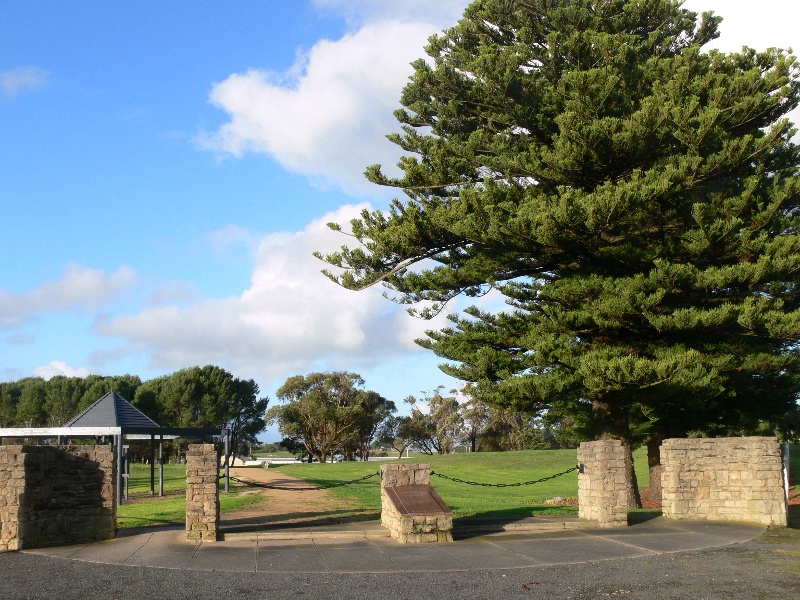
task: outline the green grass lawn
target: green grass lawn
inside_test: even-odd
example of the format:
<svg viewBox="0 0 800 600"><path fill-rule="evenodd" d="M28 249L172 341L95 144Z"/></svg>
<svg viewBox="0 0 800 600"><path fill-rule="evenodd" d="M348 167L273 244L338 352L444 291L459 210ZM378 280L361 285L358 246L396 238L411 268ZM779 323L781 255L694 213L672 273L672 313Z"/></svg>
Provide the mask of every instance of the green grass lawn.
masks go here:
<svg viewBox="0 0 800 600"><path fill-rule="evenodd" d="M150 466L134 463L131 467L129 489L131 500L120 505L117 510L118 525L121 529L151 525L185 523L185 495L180 493L186 489L186 472L185 465L164 465L164 490L168 497L150 499ZM232 483L230 494L220 493L220 509L221 513L257 504L264 501L263 497L249 493L249 488ZM156 469L156 489L158 489L158 469Z"/></svg>
<svg viewBox="0 0 800 600"><path fill-rule="evenodd" d="M185 496L173 496L145 502L122 504L117 511L118 528L122 529L165 524L179 524L185 522L186 506ZM250 506L255 506L264 501L262 496L247 493L242 490L235 490L228 494L220 493L220 512L222 513Z"/></svg>
<svg viewBox="0 0 800 600"><path fill-rule="evenodd" d="M552 514L577 514L577 507L544 505L543 501L556 497L577 498L577 473L573 472L548 481L527 486L498 488L467 485L432 476L431 482L456 517ZM419 462L430 463L433 472L464 480L488 483L511 483L535 480L567 470L576 464L576 450L531 451L487 453L467 453L439 456L418 456L402 462ZM274 467L282 472L322 486L359 478L379 470L380 461L363 463L340 463L281 465ZM332 489L331 493L342 500L375 511L380 511L380 482L378 476L367 481ZM640 488L647 486L649 481L646 465L646 455L643 449L634 454Z"/></svg>
<svg viewBox="0 0 800 600"><path fill-rule="evenodd" d="M457 517L484 516L530 516L540 514L575 514L578 507L545 505L543 501L556 497L577 498L577 474L573 472L548 481L527 486L498 488L467 485L432 476L432 484ZM425 462L431 464L433 472L465 480L489 483L512 483L540 479L568 469L576 464L576 450L549 450L494 453L469 453L441 456L413 455L408 462ZM279 471L321 486L357 479L379 471L381 462L352 463L296 464L273 466ZM124 504L118 508L118 520L121 528L161 523L180 523L184 521L186 503L182 495L147 502ZM357 511L374 514L380 512L380 480L377 476L364 481L330 490L331 494ZM220 494L222 513L260 501L260 497L246 494L246 488L233 484L231 494ZM185 468L182 464L165 466L165 489L173 494L185 488ZM149 465L132 465L130 488L132 493L149 493ZM645 449L641 448L633 454L640 488L649 486L649 478ZM800 489L800 445L793 445L791 457L792 484L794 489ZM800 511L793 510L789 526L800 527Z"/></svg>
<svg viewBox="0 0 800 600"><path fill-rule="evenodd" d="M129 490L131 494L147 492L150 492L150 465L135 463L131 463L131 473L129 479ZM186 470L185 465L175 464L168 464L164 466L164 488L165 492L181 490L185 490L186 484ZM156 465L155 472L155 489L157 494L159 483L159 472L158 465Z"/></svg>

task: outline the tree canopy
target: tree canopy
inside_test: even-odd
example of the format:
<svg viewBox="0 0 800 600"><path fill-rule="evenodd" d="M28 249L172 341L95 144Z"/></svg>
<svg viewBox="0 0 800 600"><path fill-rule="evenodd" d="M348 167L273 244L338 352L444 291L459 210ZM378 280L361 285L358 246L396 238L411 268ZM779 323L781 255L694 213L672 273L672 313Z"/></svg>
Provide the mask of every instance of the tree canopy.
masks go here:
<svg viewBox="0 0 800 600"><path fill-rule="evenodd" d="M415 305L418 314L429 317L457 296L503 298L507 308L492 311L474 306L449 317L453 324L417 342L447 360L442 370L475 386L474 395L490 404L512 410L549 411L571 417L588 436L643 440L646 436L683 435L694 429L714 434L751 431L764 422L774 424L796 404L800 324L800 191L798 146L792 141L795 130L785 115L800 103L800 63L779 48L728 54L702 47L718 36L721 19L708 12L699 16L672 0L476 0L456 26L431 39L400 99L403 108L395 113L403 132L388 137L406 153L399 163L403 176L389 179L376 164L365 173L373 183L402 189L407 199L393 201L388 211L365 211L351 223L353 243L322 258L338 270L325 272L335 281L355 291L382 282L396 301Z"/></svg>
<svg viewBox="0 0 800 600"><path fill-rule="evenodd" d="M265 417L268 399L258 397L259 388L255 381L239 379L220 367L209 365L202 367L190 367L143 383L137 375L107 376L91 375L84 377L55 376L48 380L37 377L0 383L0 427L59 427L110 391L115 391L163 427L227 428L230 432L230 454L236 454L244 444L257 443L257 436L266 428Z"/></svg>
<svg viewBox="0 0 800 600"><path fill-rule="evenodd" d="M299 441L311 456L315 457L319 462L325 462L341 449L351 456L357 451L363 460L369 456L369 448L381 422L395 411L395 404L375 392L363 390L364 381L358 374L347 372L330 372L292 376L276 392L283 404L272 407L267 413L267 422L278 424L280 432L289 440Z"/></svg>

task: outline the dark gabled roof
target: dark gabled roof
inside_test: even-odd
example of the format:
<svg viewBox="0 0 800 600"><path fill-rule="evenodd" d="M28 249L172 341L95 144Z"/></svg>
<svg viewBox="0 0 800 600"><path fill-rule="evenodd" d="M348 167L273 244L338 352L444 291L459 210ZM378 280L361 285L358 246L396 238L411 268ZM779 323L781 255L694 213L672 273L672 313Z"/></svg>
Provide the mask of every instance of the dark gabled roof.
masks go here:
<svg viewBox="0 0 800 600"><path fill-rule="evenodd" d="M64 427L119 427L158 428L160 426L115 392L110 391L78 415L66 423Z"/></svg>

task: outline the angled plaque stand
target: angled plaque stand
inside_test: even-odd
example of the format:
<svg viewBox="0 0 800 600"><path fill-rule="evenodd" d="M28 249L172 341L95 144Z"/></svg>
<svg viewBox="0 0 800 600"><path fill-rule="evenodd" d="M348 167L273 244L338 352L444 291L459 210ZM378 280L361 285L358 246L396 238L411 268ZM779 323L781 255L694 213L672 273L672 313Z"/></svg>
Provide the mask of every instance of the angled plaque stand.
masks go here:
<svg viewBox="0 0 800 600"><path fill-rule="evenodd" d="M383 464L381 468L382 483L381 487L382 505L381 521L383 526L388 528L392 537L403 543L427 543L452 541L452 512L430 484L430 464Z"/></svg>

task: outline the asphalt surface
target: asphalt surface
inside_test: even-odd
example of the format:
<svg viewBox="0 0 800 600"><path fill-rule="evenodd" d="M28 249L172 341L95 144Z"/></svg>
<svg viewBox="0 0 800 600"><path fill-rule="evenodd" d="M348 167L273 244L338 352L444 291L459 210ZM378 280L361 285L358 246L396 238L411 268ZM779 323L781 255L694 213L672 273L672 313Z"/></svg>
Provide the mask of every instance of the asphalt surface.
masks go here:
<svg viewBox="0 0 800 600"><path fill-rule="evenodd" d="M340 539L321 536L289 540L243 539L206 544L188 544L179 541L180 531L142 532L99 544L0 554L0 598L216 598L490 598L593 598L691 599L764 598L787 599L800 597L800 531L788 529L766 530L750 526L666 521L662 517L618 530L572 530L531 533L471 535L450 544L405 546L382 537ZM181 564L191 549L191 560Z"/></svg>

